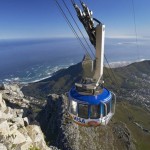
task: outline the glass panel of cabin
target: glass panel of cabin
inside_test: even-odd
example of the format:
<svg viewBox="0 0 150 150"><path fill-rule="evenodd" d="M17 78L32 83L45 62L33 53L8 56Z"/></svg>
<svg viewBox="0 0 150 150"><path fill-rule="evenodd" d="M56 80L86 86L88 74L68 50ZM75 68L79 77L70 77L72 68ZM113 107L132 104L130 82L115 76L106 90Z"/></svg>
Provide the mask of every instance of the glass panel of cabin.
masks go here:
<svg viewBox="0 0 150 150"><path fill-rule="evenodd" d="M77 115L77 102L76 102L72 100L70 103L70 112L75 115Z"/></svg>
<svg viewBox="0 0 150 150"><path fill-rule="evenodd" d="M116 98L117 97L113 96L112 101L110 106L112 114L113 113L115 113L115 110Z"/></svg>
<svg viewBox="0 0 150 150"><path fill-rule="evenodd" d="M110 102L106 103L107 107L107 114L110 113L111 109L111 105L110 107L111 100Z"/></svg>
<svg viewBox="0 0 150 150"><path fill-rule="evenodd" d="M100 117L100 105L91 105L90 110L90 118L93 119L99 119Z"/></svg>
<svg viewBox="0 0 150 150"><path fill-rule="evenodd" d="M80 104L79 102L78 107L78 116L82 118L88 119L88 105L84 104Z"/></svg>
<svg viewBox="0 0 150 150"><path fill-rule="evenodd" d="M110 103L111 101L110 101L106 103L106 106L104 105L104 115L103 116L105 116L108 115L108 113L110 113L111 109ZM106 108L107 107L107 108Z"/></svg>

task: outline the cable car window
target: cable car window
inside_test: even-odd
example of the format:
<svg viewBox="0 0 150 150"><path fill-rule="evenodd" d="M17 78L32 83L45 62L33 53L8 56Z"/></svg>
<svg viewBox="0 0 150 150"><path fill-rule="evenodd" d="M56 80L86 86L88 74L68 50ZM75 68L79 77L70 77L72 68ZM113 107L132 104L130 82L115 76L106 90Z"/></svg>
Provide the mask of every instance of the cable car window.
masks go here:
<svg viewBox="0 0 150 150"><path fill-rule="evenodd" d="M91 105L90 114L90 118L92 119L96 119L100 118L100 105Z"/></svg>
<svg viewBox="0 0 150 150"><path fill-rule="evenodd" d="M107 115L109 113L111 108L110 107L110 102L108 102L107 104L106 102L107 108Z"/></svg>
<svg viewBox="0 0 150 150"><path fill-rule="evenodd" d="M88 119L88 105L83 104L79 104L78 107L78 116L82 118Z"/></svg>
<svg viewBox="0 0 150 150"><path fill-rule="evenodd" d="M72 114L77 115L77 102L76 102L72 100L70 104L72 104L70 106L70 110Z"/></svg>
<svg viewBox="0 0 150 150"><path fill-rule="evenodd" d="M111 110L110 106L110 102L108 102L107 104L106 102L107 111L106 113L106 109L104 105L104 116L106 116Z"/></svg>

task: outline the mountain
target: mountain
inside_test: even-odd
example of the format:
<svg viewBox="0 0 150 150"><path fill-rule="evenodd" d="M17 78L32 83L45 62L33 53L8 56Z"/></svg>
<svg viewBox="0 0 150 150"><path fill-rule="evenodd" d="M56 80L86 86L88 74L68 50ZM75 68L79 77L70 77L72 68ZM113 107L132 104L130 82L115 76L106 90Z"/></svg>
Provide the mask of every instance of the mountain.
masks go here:
<svg viewBox="0 0 150 150"><path fill-rule="evenodd" d="M75 82L80 80L82 76L82 64L80 63L75 65L74 65L70 67L67 69L63 69L57 72L51 77L47 79L43 80L39 82L29 84L28 86L24 86L22 89L25 95L31 96L39 98L46 98L48 94L56 93L58 94L67 92L70 88Z"/></svg>
<svg viewBox="0 0 150 150"><path fill-rule="evenodd" d="M80 80L82 76L83 72L81 63L77 64L66 69L61 70L52 77L48 79L35 83L30 84L22 88L25 95L30 96L36 97L40 99L47 99L47 103L37 116L36 119L40 124L41 128L45 135L46 139L49 144L57 147L63 150L103 150L121 150L119 149L128 150L149 150L150 146L150 141L149 143L150 135L150 61L142 61L144 62L139 62L123 67L113 69L113 73L109 68L104 68L104 73L105 87L115 92L117 96L116 112L113 118L107 126L91 127L82 127L77 125L68 118L67 113L66 107L67 101L67 97L65 94L71 87L75 82Z"/></svg>
<svg viewBox="0 0 150 150"><path fill-rule="evenodd" d="M17 84L4 84L0 86L0 150L53 150L57 150L57 148L47 146L45 141L44 136L41 130L39 123L35 120L33 111L33 107L32 103L33 99L27 100L25 97ZM34 99L34 103L36 104L35 101Z"/></svg>
<svg viewBox="0 0 150 150"><path fill-rule="evenodd" d="M104 82L105 80L104 86L109 89L113 90L117 95L119 97L124 97L129 100L132 96L132 101L133 103L133 99L137 103L142 103L142 102L147 105L147 102L149 105L150 94L149 87L150 87L149 83L150 77L150 61L145 61L141 62L137 62L132 64L125 67L116 68L112 69L113 73L110 68L104 68ZM77 64L72 66L67 69L64 69L57 72L51 77L49 78L36 83L32 83L27 86L24 86L22 89L24 94L28 96L36 97L41 99L45 99L46 98L48 94L54 94L52 93L58 94L62 94L69 91L69 90L74 84L76 82L81 80L83 73L82 66L81 62ZM141 99L137 101L137 97ZM141 97L137 96L140 94ZM147 100L142 100L145 99Z"/></svg>

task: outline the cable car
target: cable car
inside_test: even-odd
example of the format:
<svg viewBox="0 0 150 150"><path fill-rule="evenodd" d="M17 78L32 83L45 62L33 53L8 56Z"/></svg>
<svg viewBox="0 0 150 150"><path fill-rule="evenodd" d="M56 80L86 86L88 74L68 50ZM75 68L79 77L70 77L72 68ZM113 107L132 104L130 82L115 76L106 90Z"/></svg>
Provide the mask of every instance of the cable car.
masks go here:
<svg viewBox="0 0 150 150"><path fill-rule="evenodd" d="M68 112L73 121L80 125L85 126L90 126L107 125L110 120L114 114L115 112L116 97L114 93L103 87L103 83L104 83L103 79L104 53L105 25L103 24L99 21L97 19L89 18L89 16L91 17L93 16L85 13L89 13L89 11L85 11L83 16L79 15L78 13L82 11L76 9L80 7L78 7L75 3L74 5L77 12L77 17L78 15L79 19L85 28L89 36L89 38L96 50L95 56L96 54L96 56L94 60L87 56L85 56L82 62L83 74L82 81L79 83L75 83L75 84L70 90L68 93ZM91 25L91 20L95 20L98 24L95 28L94 23L92 24ZM85 8L89 10L87 6L86 5L82 3L83 11Z"/></svg>
<svg viewBox="0 0 150 150"><path fill-rule="evenodd" d="M115 106L116 98L115 94L111 92L105 88L102 88L100 92L99 90L99 93L95 95L91 94L88 90L89 93L88 94L86 90L85 93L80 91L84 89L79 89L78 87L74 86L69 92L69 104L68 111L71 117L74 121L80 125L87 126L94 126L103 125L107 125L110 119L111 119L115 112ZM93 92L92 90L91 92Z"/></svg>

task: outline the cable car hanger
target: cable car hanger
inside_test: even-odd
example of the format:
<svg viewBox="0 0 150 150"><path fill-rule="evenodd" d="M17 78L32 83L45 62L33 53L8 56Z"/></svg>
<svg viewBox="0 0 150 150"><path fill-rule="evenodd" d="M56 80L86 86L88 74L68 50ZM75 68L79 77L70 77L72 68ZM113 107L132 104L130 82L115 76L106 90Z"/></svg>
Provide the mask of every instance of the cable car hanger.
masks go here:
<svg viewBox="0 0 150 150"><path fill-rule="evenodd" d="M86 4L80 1L81 5L82 5L83 11L81 11L80 7L75 3L73 3L73 5L77 13L77 15L80 21L83 25L89 37L90 41L95 48L96 45L96 35L94 23L95 20L98 24L102 24L101 22L96 19L92 17L93 13L91 10L90 11Z"/></svg>

